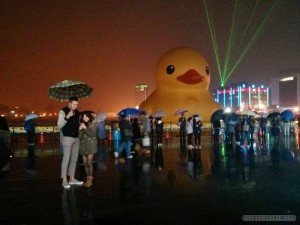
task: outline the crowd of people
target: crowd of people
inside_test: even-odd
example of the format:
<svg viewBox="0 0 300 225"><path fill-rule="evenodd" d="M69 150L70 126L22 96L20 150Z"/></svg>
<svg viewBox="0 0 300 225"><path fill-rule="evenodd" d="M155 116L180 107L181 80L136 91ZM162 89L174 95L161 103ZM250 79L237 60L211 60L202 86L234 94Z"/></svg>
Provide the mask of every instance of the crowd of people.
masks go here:
<svg viewBox="0 0 300 225"><path fill-rule="evenodd" d="M264 117L254 118L254 116L242 115L238 115L232 116L230 114L224 117L224 138L227 146L231 146L235 144L236 146L240 146L252 147L255 137L264 142L266 141L266 134L269 133L271 138L275 141L279 141L279 136L282 135L288 137L290 136L291 128L291 120L288 121L281 118L280 115L268 118ZM213 123L214 131L214 142L217 143L219 142L221 123L219 119ZM297 124L300 125L300 123Z"/></svg>
<svg viewBox="0 0 300 225"><path fill-rule="evenodd" d="M86 110L81 112L77 109L79 101L77 97L71 97L67 106L61 109L59 113L57 124L61 131L62 160L61 167L61 176L63 188L68 189L73 185L82 185L87 188L93 186L94 172L94 167L93 163L96 161L99 168L106 169L107 139L108 139L105 120L107 116L105 112L95 115L93 111ZM143 112L137 119L125 113L119 115L118 127L120 134L120 142L114 152L114 156L117 162L130 162L134 156L139 157L146 167L153 165L160 171L164 169L163 150L163 136L164 128L163 117L152 117ZM255 128L259 128L259 137L264 140L267 133L267 127L268 119L263 117L256 119L252 116L243 115L239 116L228 115L223 117L224 127L224 135L226 146L233 146L250 147L253 145ZM201 148L202 125L201 116L197 114L191 116L186 119L185 114L181 112L178 122L180 145L180 155L184 156L199 155ZM35 154L34 150L35 124L35 120L32 119L25 122L24 128L27 132L28 136L28 156L26 160L26 167L29 171L35 168ZM276 142L279 140L278 136L282 134L289 137L291 128L290 121L284 121L279 116L271 118L269 132ZM221 120L215 120L213 123L213 139L215 144L219 143L221 127ZM75 178L76 167L78 159L82 160L85 175L83 181Z"/></svg>

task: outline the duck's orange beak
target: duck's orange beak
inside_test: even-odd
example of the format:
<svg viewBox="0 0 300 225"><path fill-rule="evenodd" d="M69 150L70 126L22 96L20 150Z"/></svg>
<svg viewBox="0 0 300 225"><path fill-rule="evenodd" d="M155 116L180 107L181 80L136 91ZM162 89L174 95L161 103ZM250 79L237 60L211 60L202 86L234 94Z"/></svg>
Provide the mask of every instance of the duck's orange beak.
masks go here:
<svg viewBox="0 0 300 225"><path fill-rule="evenodd" d="M202 82L204 79L204 77L199 74L196 70L192 69L190 70L189 70L182 75L179 76L178 75L177 80L186 84L196 84Z"/></svg>

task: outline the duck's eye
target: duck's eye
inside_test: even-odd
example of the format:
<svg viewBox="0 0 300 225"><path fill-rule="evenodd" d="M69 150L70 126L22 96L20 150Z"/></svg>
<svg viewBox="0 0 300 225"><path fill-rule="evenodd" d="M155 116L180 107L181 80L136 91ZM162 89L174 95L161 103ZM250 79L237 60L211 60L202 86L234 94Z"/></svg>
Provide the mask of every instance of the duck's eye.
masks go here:
<svg viewBox="0 0 300 225"><path fill-rule="evenodd" d="M176 68L172 65L170 65L166 68L166 72L169 74L170 74L174 73L175 69Z"/></svg>
<svg viewBox="0 0 300 225"><path fill-rule="evenodd" d="M205 69L207 75L209 75L209 67L207 65Z"/></svg>

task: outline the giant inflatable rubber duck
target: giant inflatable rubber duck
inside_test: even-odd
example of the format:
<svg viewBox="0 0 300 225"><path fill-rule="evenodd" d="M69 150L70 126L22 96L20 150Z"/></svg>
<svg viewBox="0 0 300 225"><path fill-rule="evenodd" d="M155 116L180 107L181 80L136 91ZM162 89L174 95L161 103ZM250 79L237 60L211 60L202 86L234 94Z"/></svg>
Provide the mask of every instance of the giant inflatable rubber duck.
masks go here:
<svg viewBox="0 0 300 225"><path fill-rule="evenodd" d="M156 68L156 76L157 86L155 91L140 105L139 109L146 111L147 115L152 115L157 111L161 111L166 112L166 116L164 116L164 121L169 122L178 122L178 116L174 116L174 113L179 109L184 108L188 110L186 117L190 114L199 114L202 116L201 121L210 121L210 118L213 112L221 108L219 104L214 101L212 96L208 89L210 81L210 72L208 64L205 58L198 52L193 49L185 47L181 47L169 51L162 56L159 61Z"/></svg>

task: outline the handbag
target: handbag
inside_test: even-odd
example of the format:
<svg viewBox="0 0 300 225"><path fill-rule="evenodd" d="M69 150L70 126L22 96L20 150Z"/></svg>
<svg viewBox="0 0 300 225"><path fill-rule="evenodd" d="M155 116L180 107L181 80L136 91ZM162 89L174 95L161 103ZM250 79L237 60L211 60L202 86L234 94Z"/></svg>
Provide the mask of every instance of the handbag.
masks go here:
<svg viewBox="0 0 300 225"><path fill-rule="evenodd" d="M132 131L129 129L125 128L124 130L125 134L125 136L130 137L134 136L133 135Z"/></svg>
<svg viewBox="0 0 300 225"><path fill-rule="evenodd" d="M142 138L142 143L144 147L149 147L150 145L150 139L148 135L145 135L143 139Z"/></svg>

